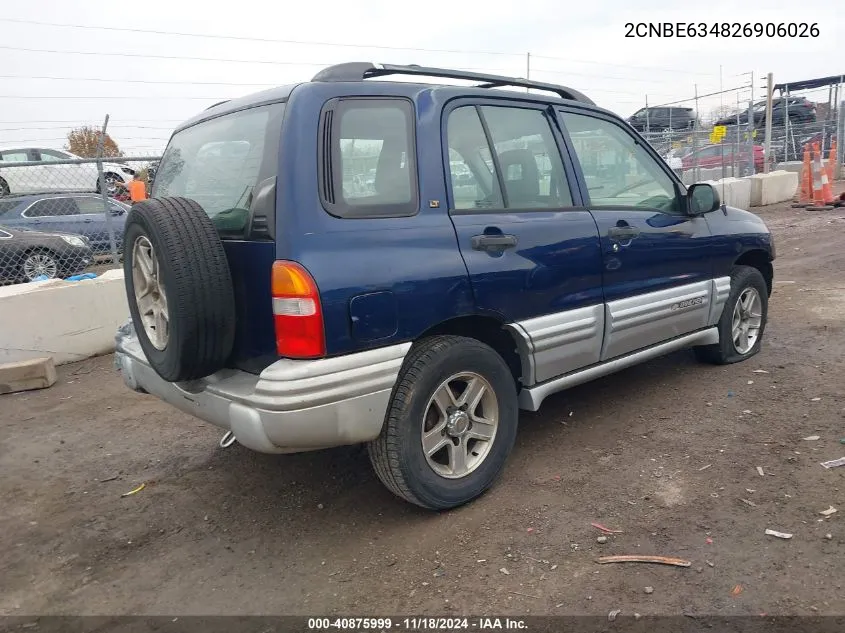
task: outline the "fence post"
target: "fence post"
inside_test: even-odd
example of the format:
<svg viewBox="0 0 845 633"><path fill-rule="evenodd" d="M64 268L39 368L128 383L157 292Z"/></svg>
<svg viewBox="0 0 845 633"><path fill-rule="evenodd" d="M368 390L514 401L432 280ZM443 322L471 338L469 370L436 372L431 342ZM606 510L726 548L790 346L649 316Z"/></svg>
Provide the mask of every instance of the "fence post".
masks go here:
<svg viewBox="0 0 845 633"><path fill-rule="evenodd" d="M699 170L699 158L697 152L698 146L699 116L699 109L697 83L695 86L695 120L693 130L693 183L698 182L700 173Z"/></svg>
<svg viewBox="0 0 845 633"><path fill-rule="evenodd" d="M843 88L845 88L845 78L841 74L837 89L836 106L836 118L837 157L836 155L837 164L834 173L834 177L842 178L843 172L843 163L845 163L845 114L843 106L845 102L845 94L843 94Z"/></svg>
<svg viewBox="0 0 845 633"><path fill-rule="evenodd" d="M771 148L772 122L773 98L773 73L769 72L767 76L766 114L765 134L764 153L764 173L768 174L770 170Z"/></svg>
<svg viewBox="0 0 845 633"><path fill-rule="evenodd" d="M755 144L754 133L756 129L754 118L754 102L753 99L749 102L748 114L747 133L747 139L749 167L749 175L752 175L756 173L756 163L754 155L754 148Z"/></svg>
<svg viewBox="0 0 845 633"><path fill-rule="evenodd" d="M97 151L97 165L99 186L104 208L105 220L109 236L110 250L112 257L112 263L116 265L118 262L118 257L111 211L108 195L108 188L105 179L103 165L104 144L109 117L110 115L106 114L98 142Z"/></svg>

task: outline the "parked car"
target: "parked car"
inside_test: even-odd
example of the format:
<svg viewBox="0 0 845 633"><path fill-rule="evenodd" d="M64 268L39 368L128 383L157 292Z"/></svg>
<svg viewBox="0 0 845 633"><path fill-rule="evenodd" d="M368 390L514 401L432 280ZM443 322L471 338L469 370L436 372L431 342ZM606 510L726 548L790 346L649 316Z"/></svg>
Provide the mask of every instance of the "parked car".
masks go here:
<svg viewBox="0 0 845 633"><path fill-rule="evenodd" d="M68 276L82 271L92 262L93 253L89 243L85 237L71 234L36 231L0 225L0 281L7 282L32 281L39 277L55 278Z"/></svg>
<svg viewBox="0 0 845 633"><path fill-rule="evenodd" d="M64 232L83 235L88 239L92 248L96 254L110 253L110 239L108 225L110 219L118 252L122 250L123 229L129 205L113 199L108 199L111 216L107 221L101 196L89 194L41 194L33 195L9 196L0 200L0 222L8 226L53 232Z"/></svg>
<svg viewBox="0 0 845 633"><path fill-rule="evenodd" d="M695 114L693 108L681 107L650 107L641 109L629 117L628 122L639 132L651 131L656 132L668 129L677 130L692 129L695 125Z"/></svg>
<svg viewBox="0 0 845 633"><path fill-rule="evenodd" d="M17 147L0 148L0 196L12 194L57 192L100 192L98 168L95 163L69 164L61 164L56 161L76 160L81 158L65 150ZM127 165L116 161L103 163L104 175L108 193L113 194L119 185L129 182L136 172ZM15 163L36 162L41 164L15 167Z"/></svg>
<svg viewBox="0 0 845 633"><path fill-rule="evenodd" d="M790 125L816 122L816 104L803 97L786 97L773 100L772 119L772 127L783 127L787 118L787 108ZM747 126L749 118L747 109L739 112L738 116L735 114L718 120L714 125L732 126L741 125ZM759 128L765 126L767 102L764 100L753 105L753 113L754 127Z"/></svg>
<svg viewBox="0 0 845 633"><path fill-rule="evenodd" d="M760 351L772 286L774 245L763 220L743 210L721 206L717 190L705 183L687 187L625 121L571 88L518 79L446 69L352 63L329 67L308 81L215 105L176 128L162 158L150 200L133 206L126 221L124 275L131 318L117 333L116 363L127 385L225 429L222 447L234 441L259 452L284 453L366 442L378 478L398 496L427 508L451 508L479 496L496 480L514 443L520 409L535 411L553 393L673 351L692 347L701 360L722 364L747 360ZM479 85L461 86L388 80L390 76L463 78ZM373 190L357 194L345 185L376 166ZM229 152L240 157L241 168L221 170ZM218 157L198 161L214 143ZM467 186L459 163L473 175Z"/></svg>
<svg viewBox="0 0 845 633"><path fill-rule="evenodd" d="M736 163L741 173L750 172L748 146L729 144L722 144L708 145L691 152L682 158L682 166L683 170L693 169L696 165L701 168L731 167ZM764 146L760 145L753 145L753 151L754 169L755 173L763 171L765 160Z"/></svg>

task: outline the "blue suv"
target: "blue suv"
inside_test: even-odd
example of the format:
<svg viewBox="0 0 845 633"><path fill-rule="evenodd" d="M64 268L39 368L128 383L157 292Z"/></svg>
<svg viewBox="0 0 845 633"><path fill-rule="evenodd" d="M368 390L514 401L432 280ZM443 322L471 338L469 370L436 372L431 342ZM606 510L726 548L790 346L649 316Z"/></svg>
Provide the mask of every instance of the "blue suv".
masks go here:
<svg viewBox="0 0 845 633"><path fill-rule="evenodd" d="M768 228L752 213L721 205L717 191L707 183L685 187L649 145L621 119L571 88L506 77L425 67L350 63L326 68L311 80L215 105L180 126L172 136L158 168L151 200L134 206L125 221L125 280L131 319L117 334L116 364L129 388L152 394L227 431L220 445L236 442L257 452L288 453L366 442L377 475L392 492L420 506L436 509L456 507L482 494L497 478L514 443L520 409L536 411L550 394L679 349L692 348L703 361L723 364L745 360L760 351L772 286L774 247ZM399 75L471 80L472 87L388 80Z"/></svg>

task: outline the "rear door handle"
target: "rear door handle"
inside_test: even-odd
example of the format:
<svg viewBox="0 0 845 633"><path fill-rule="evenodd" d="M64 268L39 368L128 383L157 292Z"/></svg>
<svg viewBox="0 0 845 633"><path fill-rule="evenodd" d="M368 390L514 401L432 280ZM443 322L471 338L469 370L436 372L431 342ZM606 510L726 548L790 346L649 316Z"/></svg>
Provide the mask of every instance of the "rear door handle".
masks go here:
<svg viewBox="0 0 845 633"><path fill-rule="evenodd" d="M641 232L638 228L630 226L626 226L624 227L611 227L608 231L609 237L615 240L622 241L628 241L638 236Z"/></svg>
<svg viewBox="0 0 845 633"><path fill-rule="evenodd" d="M93 219L89 218L84 219L85 224L86 223L90 223L93 222Z"/></svg>
<svg viewBox="0 0 845 633"><path fill-rule="evenodd" d="M486 251L500 251L515 247L518 242L517 236L504 234L485 234L472 236L472 246L473 250Z"/></svg>

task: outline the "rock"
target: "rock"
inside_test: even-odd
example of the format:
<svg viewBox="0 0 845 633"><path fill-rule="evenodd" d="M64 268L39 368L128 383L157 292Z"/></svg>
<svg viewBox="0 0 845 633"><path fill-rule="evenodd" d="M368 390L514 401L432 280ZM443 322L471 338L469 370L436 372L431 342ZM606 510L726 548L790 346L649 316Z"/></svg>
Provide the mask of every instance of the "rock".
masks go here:
<svg viewBox="0 0 845 633"><path fill-rule="evenodd" d="M832 540L832 534L828 533L823 537L827 540Z"/></svg>
<svg viewBox="0 0 845 633"><path fill-rule="evenodd" d="M607 543L608 539L608 537L606 536L598 536L596 540L598 544L603 544Z"/></svg>
<svg viewBox="0 0 845 633"><path fill-rule="evenodd" d="M654 588L650 586L646 586L644 589L645 593L647 594L651 594L654 592Z"/></svg>
<svg viewBox="0 0 845 633"><path fill-rule="evenodd" d="M503 567L504 568L500 568L500 572L505 575L509 575L510 573L507 569Z"/></svg>

